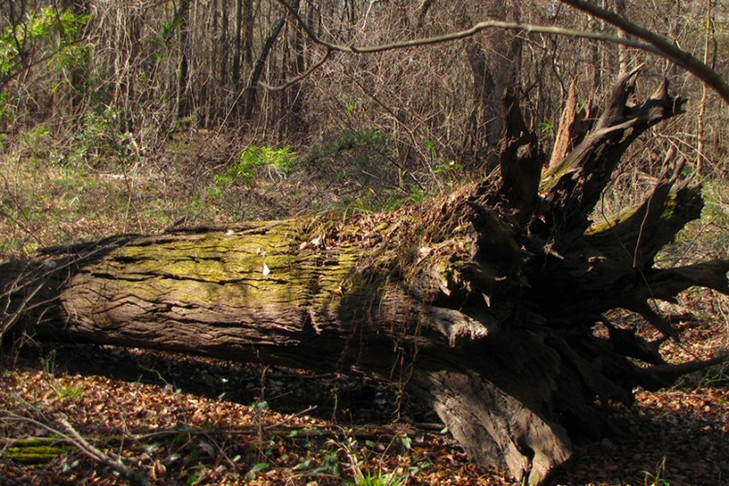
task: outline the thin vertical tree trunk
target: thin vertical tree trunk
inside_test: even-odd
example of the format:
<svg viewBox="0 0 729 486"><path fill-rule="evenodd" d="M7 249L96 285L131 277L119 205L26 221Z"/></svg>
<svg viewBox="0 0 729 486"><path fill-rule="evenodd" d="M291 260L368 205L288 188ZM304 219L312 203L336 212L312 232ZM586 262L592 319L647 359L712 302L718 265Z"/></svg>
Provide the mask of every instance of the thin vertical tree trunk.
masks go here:
<svg viewBox="0 0 729 486"><path fill-rule="evenodd" d="M285 93L286 112L284 116L288 117L287 128L288 132L296 132L300 134L306 133L308 129L305 123L304 114L304 85L299 85L294 89L287 90ZM289 64L291 72L290 76L295 77L307 70L306 62L305 41L306 37L299 26L295 24L290 35L291 39L290 43L293 49L293 58ZM296 0L297 10L300 8L300 1Z"/></svg>
<svg viewBox="0 0 729 486"><path fill-rule="evenodd" d="M697 174L701 174L703 169L703 161L705 157L704 148L705 126L704 126L708 93L708 87L706 83L702 83L702 94L699 113L697 119L697 136L698 138L695 168ZM714 18L713 7L714 0L707 0L706 7L704 49L703 60L704 64L709 65L710 57L711 44L715 42Z"/></svg>
<svg viewBox="0 0 729 486"><path fill-rule="evenodd" d="M629 55L627 46L620 44L618 47L618 59L619 73L621 74L628 71ZM626 17L626 0L615 0L615 13L622 17ZM618 36L624 38L628 36L622 29L618 29Z"/></svg>
<svg viewBox="0 0 729 486"><path fill-rule="evenodd" d="M257 89L263 73L266 62L275 42L283 28L286 21L286 16L282 16L272 27L264 42L263 46L254 66L248 81L243 97L243 118L247 120L252 119L257 99ZM298 7L298 0L296 4Z"/></svg>
<svg viewBox="0 0 729 486"><path fill-rule="evenodd" d="M234 89L235 93L239 93L241 89L241 66L243 51L243 0L236 0L235 13L235 32L234 36L232 60L231 75L231 82Z"/></svg>
<svg viewBox="0 0 729 486"><path fill-rule="evenodd" d="M190 0L181 0L178 10L175 13L175 17L174 21L180 23L180 39L179 43L180 53L180 58L177 71L177 86L176 90L177 110L177 118L184 118L190 115L191 105L188 89L189 66L188 57L189 48L188 42L190 24L189 20L190 12Z"/></svg>
<svg viewBox="0 0 729 486"><path fill-rule="evenodd" d="M71 107L73 112L78 112L83 102L84 96L86 92L86 72L82 67L74 66L71 71L71 85L73 92L71 98ZM71 10L76 15L82 16L90 14L90 5L89 0L64 0L62 3L62 8Z"/></svg>
<svg viewBox="0 0 729 486"><path fill-rule="evenodd" d="M219 44L220 48L219 74L218 89L220 90L217 99L218 110L217 117L223 118L228 110L227 108L232 101L229 96L225 94L229 92L229 72L231 51L229 29L229 0L221 0L221 32Z"/></svg>
<svg viewBox="0 0 729 486"><path fill-rule="evenodd" d="M243 23L245 31L244 32L243 43L244 60L246 65L251 65L253 61L254 28L254 23L255 19L254 12L253 0L243 0Z"/></svg>

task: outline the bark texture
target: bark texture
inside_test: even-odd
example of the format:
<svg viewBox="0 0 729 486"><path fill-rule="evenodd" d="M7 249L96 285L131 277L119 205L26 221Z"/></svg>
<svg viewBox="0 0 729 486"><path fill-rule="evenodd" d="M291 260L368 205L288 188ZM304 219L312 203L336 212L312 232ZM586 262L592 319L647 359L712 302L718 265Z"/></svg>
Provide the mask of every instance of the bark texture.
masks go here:
<svg viewBox="0 0 729 486"><path fill-rule="evenodd" d="M666 364L658 353L656 345L610 323L603 313L617 307L634 310L667 336L678 337L674 328L650 306L654 299L669 300L689 286L701 285L727 293L728 259L670 268L655 267L655 256L688 221L699 217L702 205L699 188L681 179L679 167L662 175L644 203L623 211L608 222L594 225L589 218L627 146L652 126L681 112L684 100L670 95L664 81L649 99L639 102L633 93L637 69L621 77L600 117L587 133L566 135L576 147L543 174L546 156L524 122L512 92L505 92L500 181L488 180L418 206L409 205L387 214L251 223L234 227L185 229L154 236L122 235L91 243L42 250L33 262L6 262L0 270L4 293L2 341L21 343L23 336L151 348L319 370L361 370L383 379L400 381L432 406L475 462L503 465L516 477L528 477L528 483L536 486L571 455L570 433L602 435L609 426L603 406L615 400L630 405L634 386L654 389L708 363ZM608 327L609 337L599 337L592 330L598 322Z"/></svg>

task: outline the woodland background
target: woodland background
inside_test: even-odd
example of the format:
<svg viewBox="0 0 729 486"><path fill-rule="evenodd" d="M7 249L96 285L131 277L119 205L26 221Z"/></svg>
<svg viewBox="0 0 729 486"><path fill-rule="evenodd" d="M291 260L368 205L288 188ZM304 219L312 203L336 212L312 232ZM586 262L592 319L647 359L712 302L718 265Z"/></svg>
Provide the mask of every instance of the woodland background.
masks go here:
<svg viewBox="0 0 729 486"><path fill-rule="evenodd" d="M531 126L540 132L545 146L551 145L571 81L577 79L579 109L605 96L620 70L645 61L644 85L666 76L675 90L690 98L687 115L657 130L636 152L621 176L633 180L640 171L650 173L663 160L655 155L673 145L704 179L720 182L725 172L726 107L696 79L665 60L615 45L577 38L492 29L462 41L372 54L336 54L300 82L276 91L320 61L326 52L309 38L276 1L227 0L164 2L138 1L16 1L2 1L0 52L0 135L6 167L2 211L10 233L2 252L26 251L34 246L107 233L108 223L144 233L180 221L191 223L221 218L252 219L278 217L295 212L347 207L365 210L391 207L492 169L500 130L500 98L505 87L516 87ZM462 30L485 18L532 24L540 24L622 35L613 28L555 1L494 2L385 1L297 1L292 5L322 39L346 45L371 45ZM726 72L727 8L717 1L620 1L606 5L668 38L722 72ZM60 184L48 202L32 195L42 173L59 173L49 184ZM89 210L100 224L99 229L73 230Z"/></svg>
<svg viewBox="0 0 729 486"><path fill-rule="evenodd" d="M3 0L0 9L0 258L27 256L37 248L125 232L150 233L174 226L191 226L335 211L346 213L387 210L457 186L494 170L501 128L500 99L505 87L517 89L529 127L538 131L545 147L551 146L571 83L576 80L579 108L587 110L606 96L620 71L646 62L641 81L648 91L665 76L674 91L689 98L686 114L654 129L650 136L635 144L598 212L629 203L661 168L664 152L672 146L687 162L686 170L704 184L705 215L682 235L670 259L690 254L726 255L729 209L727 144L729 112L720 98L671 62L631 49L587 39L492 29L460 41L372 54L336 53L311 72L326 54L275 0ZM337 44L365 46L460 31L485 18L623 35L613 27L553 0L438 1L290 0L291 5L320 38ZM602 5L670 39L726 76L729 69L729 5L720 0L601 0ZM697 331L715 343L728 340L727 302L714 294L689 296L707 312ZM73 380L51 389L56 400L74 400L106 385L50 376L60 370L46 366L25 377L26 381ZM720 466L708 472L695 472L693 485L727 478ZM714 408L716 423L726 422L726 405L710 401L699 410ZM17 371L2 376L7 382L22 383ZM725 433L719 427L719 448L729 448ZM352 452L341 438L334 449ZM726 368L715 382L727 385ZM650 477L661 475L649 461ZM289 86L288 81L309 73Z"/></svg>

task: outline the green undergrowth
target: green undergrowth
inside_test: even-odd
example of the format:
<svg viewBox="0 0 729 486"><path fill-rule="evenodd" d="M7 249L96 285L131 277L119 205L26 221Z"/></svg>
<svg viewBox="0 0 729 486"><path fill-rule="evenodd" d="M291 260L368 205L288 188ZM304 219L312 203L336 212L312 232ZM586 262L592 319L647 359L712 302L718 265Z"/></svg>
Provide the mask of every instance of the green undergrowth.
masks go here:
<svg viewBox="0 0 729 486"><path fill-rule="evenodd" d="M349 212L372 212L393 210L408 202L420 202L429 190L417 181L399 158L391 136L382 130L363 127L344 130L315 144L301 159L300 164L302 170L336 188L339 205Z"/></svg>
<svg viewBox="0 0 729 486"><path fill-rule="evenodd" d="M5 157L0 161L4 186L0 196L0 208L2 219L0 254L26 254L43 245L68 243L82 239L90 239L114 232L142 232L165 224L167 220L164 209L158 203L163 200L155 180L124 170L112 172L94 170L84 165L60 164L34 158L23 158Z"/></svg>
<svg viewBox="0 0 729 486"><path fill-rule="evenodd" d="M729 388L729 357L723 361L704 370L687 375L681 378L676 385L676 389L709 388Z"/></svg>
<svg viewBox="0 0 729 486"><path fill-rule="evenodd" d="M184 157L171 164L160 154L137 155L128 143L124 147L120 140L107 140L106 145L100 141L108 136L106 128L83 126L80 137L72 134L69 139L42 126L38 126L5 142L0 155L0 257L28 255L39 247L92 239L116 233L149 233L159 231L180 221L195 223L199 220L214 220L219 212L217 207L209 204L204 195L206 186L196 174L191 174Z"/></svg>
<svg viewBox="0 0 729 486"><path fill-rule="evenodd" d="M174 135L161 151L145 153L130 135L117 134L115 126L115 114L108 111L87 114L76 132L62 134L42 124L11 137L5 135L0 154L0 257L28 255L40 247L98 238L116 233L154 233L173 226L217 225L246 220L276 219L335 210L348 214L390 211L403 205L422 201L438 184L421 184L409 173L399 167L387 135L375 130L345 131L332 139L326 139L308 149L295 149L286 145L251 144L231 153L230 142L211 132L191 132ZM450 175L438 173L444 180Z"/></svg>
<svg viewBox="0 0 729 486"><path fill-rule="evenodd" d="M249 146L242 151L237 162L229 166L214 176L214 187L220 191L228 188L235 184L248 185L252 184L257 178L282 179L290 172L296 160L296 155L288 146L277 148L268 145L266 146Z"/></svg>
<svg viewBox="0 0 729 486"><path fill-rule="evenodd" d="M75 131L64 134L42 124L15 135L4 135L0 143L0 256L27 255L39 247L92 239L116 233L154 233L173 226L218 225L247 220L274 219L336 211L346 215L390 211L409 203L419 204L432 193L446 192L479 175L466 172L460 164L440 157L433 142L424 142L430 158L421 162L403 161L396 145L385 131L364 127L345 129L316 141L308 147L234 141L214 132L193 130L173 134L160 151L145 150L132 135L118 131L118 114L109 108L87 111ZM729 182L718 178L703 182L705 206L701 220L692 223L658 257L666 264L685 257L724 255L729 225ZM638 203L652 186L647 183L630 195L621 189L630 186L626 175L594 210L596 222L629 204Z"/></svg>
<svg viewBox="0 0 729 486"><path fill-rule="evenodd" d="M712 179L702 183L702 196L704 204L700 219L690 222L677 234L674 242L666 246L657 256L660 265L673 265L690 263L704 259L719 258L726 257L729 244L729 180Z"/></svg>

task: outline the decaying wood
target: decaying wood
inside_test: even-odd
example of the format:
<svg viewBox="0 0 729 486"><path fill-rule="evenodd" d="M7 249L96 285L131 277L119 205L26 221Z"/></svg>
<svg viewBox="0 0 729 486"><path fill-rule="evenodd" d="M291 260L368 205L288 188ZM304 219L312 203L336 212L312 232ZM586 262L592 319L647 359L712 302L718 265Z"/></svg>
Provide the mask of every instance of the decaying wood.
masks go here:
<svg viewBox="0 0 729 486"><path fill-rule="evenodd" d="M180 230L154 236L122 235L96 242L42 250L33 262L6 262L0 270L4 294L3 340L7 345L31 334L34 339L100 343L148 348L320 370L356 370L401 383L431 405L474 461L483 464L503 464L517 477L528 476L528 483L536 486L571 455L570 433L601 435L611 426L601 405L615 401L631 404L633 387L654 388L670 384L677 376L712 362L669 365L662 360L656 346L609 322L604 312L617 307L633 310L669 337L679 334L652 306L655 299L668 300L694 284L728 293L729 258L670 268L657 268L656 255L688 221L698 218L702 207L700 189L681 178L679 168L661 175L645 201L600 224L589 219L628 145L653 125L681 113L684 99L671 96L664 81L649 99L640 102L634 94L638 68L621 77L595 125L561 161L542 173L547 158L526 126L512 91L505 94L499 182L464 187L457 193L380 215L259 222L229 227ZM592 333L597 322L608 328L608 337Z"/></svg>
<svg viewBox="0 0 729 486"><path fill-rule="evenodd" d="M571 82L565 106L561 115L555 140L548 166L551 169L561 162L584 136L586 129L586 118L589 118L589 110L578 111L578 97L577 90L579 77L575 76Z"/></svg>

